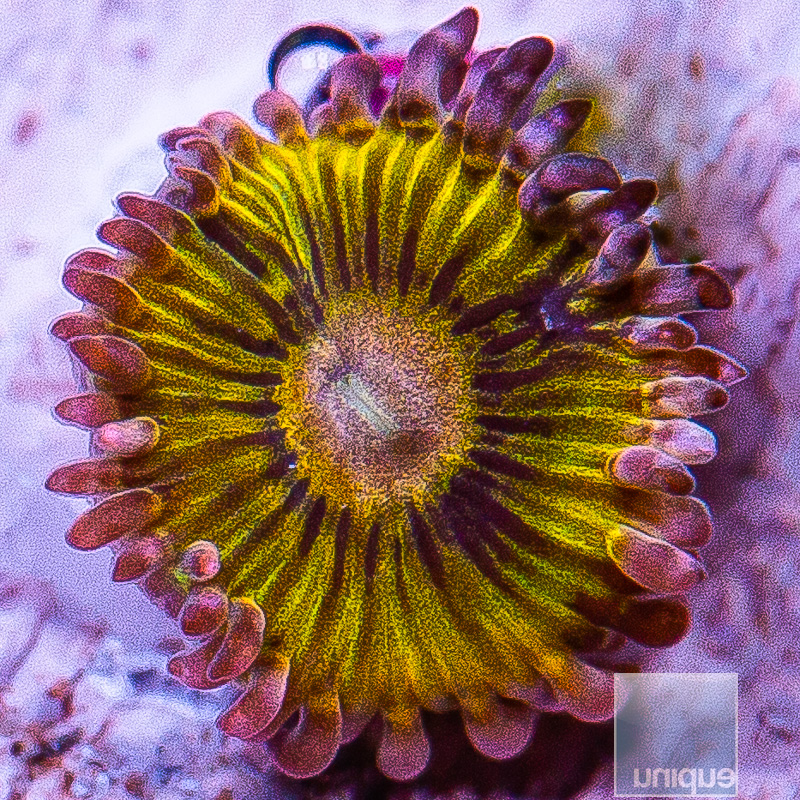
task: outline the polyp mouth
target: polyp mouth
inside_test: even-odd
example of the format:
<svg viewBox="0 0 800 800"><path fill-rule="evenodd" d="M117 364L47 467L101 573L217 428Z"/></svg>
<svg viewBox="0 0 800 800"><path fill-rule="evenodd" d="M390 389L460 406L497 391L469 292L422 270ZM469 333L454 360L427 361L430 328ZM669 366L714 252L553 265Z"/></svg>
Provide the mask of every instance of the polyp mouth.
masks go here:
<svg viewBox="0 0 800 800"><path fill-rule="evenodd" d="M366 425L376 434L388 438L395 436L402 431L401 422L399 418L391 412L377 395L376 388L366 384L357 372L348 372L331 385L333 392L346 407L356 413Z"/></svg>
<svg viewBox="0 0 800 800"><path fill-rule="evenodd" d="M311 472L326 471L326 464L336 468L339 483L345 475L353 494L401 498L424 490L464 444L469 389L457 353L440 339L435 326L394 310L384 311L371 304L356 303L332 317L306 351L289 383L295 385L291 401L284 405L284 419L299 458ZM352 306L362 305L360 312Z"/></svg>

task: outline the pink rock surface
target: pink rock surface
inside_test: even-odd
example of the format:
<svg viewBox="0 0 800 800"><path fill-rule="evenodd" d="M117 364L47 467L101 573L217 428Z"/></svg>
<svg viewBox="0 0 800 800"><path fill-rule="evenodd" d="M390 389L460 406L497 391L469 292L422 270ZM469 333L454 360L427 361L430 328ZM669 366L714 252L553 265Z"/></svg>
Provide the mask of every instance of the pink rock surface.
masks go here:
<svg viewBox="0 0 800 800"><path fill-rule="evenodd" d="M567 80L612 97L604 146L629 174L655 176L661 183L661 222L675 230L683 252L714 261L739 278L733 312L707 326L703 337L739 358L753 377L715 423L722 455L712 466L697 469L701 493L707 493L717 513L716 537L707 550L709 581L691 594L699 613L692 635L650 669L738 671L742 676L742 756L749 782L743 796L779 800L795 785L800 716L799 669L791 632L797 628L793 571L799 552L800 327L797 323L800 271L800 225L797 220L800 170L800 61L795 3L757 5L745 0L708 0L693 4L607 0L569 4L550 0L484 5L479 44L483 49L536 31L567 43L575 66ZM65 349L46 335L48 321L76 305L60 286L61 263L74 250L94 244L92 234L120 190L152 192L163 174L156 135L221 108L249 117L251 100L265 87L264 58L282 31L303 22L326 20L357 31L384 31L397 49L455 9L440 0L413 7L394 0L383 4L217 2L88 0L77 4L33 0L7 4L0 32L3 82L0 99L0 539L3 567L29 583L39 577L56 587L51 596L16 587L0 603L0 677L16 676L2 703L21 720L56 714L58 705L40 689L70 680L105 641L94 623L104 622L130 646L145 651L176 628L132 586L111 584L111 552L79 553L66 546L63 536L85 502L47 495L42 485L52 468L85 455L86 435L54 421L50 408L75 389ZM133 702L105 729L107 716L129 689L115 677L85 677L74 691L75 711L111 754L133 739L147 749L155 729L147 719L180 719L195 706L144 709ZM48 774L28 778L25 798L58 798L58 780ZM328 63L320 54L300 59L300 84ZM600 772L583 799L608 797L608 775ZM58 619L56 598L67 598L78 610ZM86 784L102 788L104 779L86 769ZM137 796L109 783L107 797ZM1 762L0 789L11 780Z"/></svg>
<svg viewBox="0 0 800 800"><path fill-rule="evenodd" d="M17 621L24 636L12 641L15 646L13 658L6 659L0 693L0 799L43 800L134 798L141 800L167 800L190 797L199 800L249 800L254 797L269 796L270 764L257 771L244 755L244 744L224 737L213 724L223 698L219 694L200 697L169 680L163 669L164 653L145 649L133 653L98 627L75 620L75 609L54 602L52 591L33 579L22 590L19 583L0 574L0 619Z"/></svg>

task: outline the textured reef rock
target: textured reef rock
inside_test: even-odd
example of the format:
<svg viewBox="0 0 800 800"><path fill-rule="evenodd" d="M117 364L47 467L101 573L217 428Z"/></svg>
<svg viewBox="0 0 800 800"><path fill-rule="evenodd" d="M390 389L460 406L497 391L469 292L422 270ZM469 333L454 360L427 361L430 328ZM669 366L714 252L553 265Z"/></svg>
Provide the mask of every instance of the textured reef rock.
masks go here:
<svg viewBox="0 0 800 800"><path fill-rule="evenodd" d="M273 797L269 775L260 772L242 754L242 744L221 735L213 723L223 698L212 694L203 694L177 686L163 671L163 653L153 652L128 653L117 639L106 636L101 628L79 621L76 610L60 606L51 590L30 580L25 583L0 576L0 796L5 800L243 800Z"/></svg>
<svg viewBox="0 0 800 800"><path fill-rule="evenodd" d="M242 692L218 721L223 732L266 745L284 774L299 778L317 775L376 717L381 723L376 765L391 780L415 779L429 765L431 746L421 712L459 712L471 744L488 759L510 759L525 750L541 712L565 712L589 722L609 719L613 668L627 640L650 647L671 646L686 634L690 612L679 597L705 577L696 551L711 537L710 516L685 465L707 463L716 454L714 436L688 418L721 409L745 370L718 350L699 345L684 312L724 309L733 301L727 284L708 264L661 264L647 221L658 190L651 179L624 180L608 160L567 147L593 108L581 98L549 104L545 90L553 42L537 36L469 58L478 14L467 8L414 43L390 92L380 61L360 51L338 61L304 115L288 95L273 89L255 100L255 116L275 137L264 139L231 113L216 113L162 136L169 176L153 197L128 192L116 198L120 216L102 224L97 236L113 250L85 249L67 261L63 285L85 305L51 326L87 372L86 392L58 404L60 418L92 430L92 458L57 469L47 481L51 490L95 499L66 535L70 545L87 551L110 545L116 554L113 580L138 582L196 644L170 661L170 672L193 689L212 689L234 682Z"/></svg>

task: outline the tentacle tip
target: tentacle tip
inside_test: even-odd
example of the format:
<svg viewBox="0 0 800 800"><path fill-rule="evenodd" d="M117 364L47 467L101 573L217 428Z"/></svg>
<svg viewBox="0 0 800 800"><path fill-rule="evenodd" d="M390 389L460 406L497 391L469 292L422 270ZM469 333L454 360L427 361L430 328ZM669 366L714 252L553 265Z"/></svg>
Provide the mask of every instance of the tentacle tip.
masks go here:
<svg viewBox="0 0 800 800"><path fill-rule="evenodd" d="M63 477L63 473L61 469L57 468L47 476L44 485L47 490L56 493L65 493L66 485Z"/></svg>
<svg viewBox="0 0 800 800"><path fill-rule="evenodd" d="M278 90L267 90L257 97L253 105L253 114L258 123L267 128L281 144L291 147L301 146L308 142L308 138L300 109L290 96Z"/></svg>
<svg viewBox="0 0 800 800"><path fill-rule="evenodd" d="M465 6L441 25L442 28L457 29L465 41L472 42L476 36L480 18L480 12L475 6Z"/></svg>
<svg viewBox="0 0 800 800"><path fill-rule="evenodd" d="M734 294L732 289L725 279L712 269L704 265L697 265L689 268L689 275L698 280L697 295L699 301L704 309L713 310L726 310L734 305Z"/></svg>

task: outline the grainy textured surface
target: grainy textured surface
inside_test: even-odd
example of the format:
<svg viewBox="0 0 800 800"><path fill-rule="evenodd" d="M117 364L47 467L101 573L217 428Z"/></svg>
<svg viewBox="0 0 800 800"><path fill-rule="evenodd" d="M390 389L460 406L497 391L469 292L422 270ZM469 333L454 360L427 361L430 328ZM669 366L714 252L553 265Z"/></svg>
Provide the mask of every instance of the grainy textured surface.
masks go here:
<svg viewBox="0 0 800 800"><path fill-rule="evenodd" d="M614 98L605 135L610 153L629 175L653 175L660 181L664 222L678 237L665 251L710 258L739 278L736 309L704 334L747 364L753 378L712 426L719 432L721 456L711 468L698 470L701 490L717 509L717 537L705 552L711 578L692 598L699 611L692 636L652 669L734 671L742 673L742 796L774 799L792 796L800 737L800 676L791 631L797 625L794 592L800 491L797 300L800 229L796 217L800 155L796 2L762 7L748 2L637 3L603 2L485 4L479 46L486 47L536 31L568 43L576 67L570 79ZM85 435L54 423L49 408L71 390L67 357L44 333L48 320L74 305L59 285L60 266L67 254L90 243L94 227L111 212L110 199L121 190L153 191L163 173L156 134L224 107L250 119L250 101L264 87L263 62L272 44L285 29L310 19L332 21L358 31L382 30L405 47L411 36L456 10L446 3L348 5L338 3L148 2L110 0L100 3L6 2L0 27L0 186L0 551L5 569L49 580L96 619L108 618L123 640L139 647L170 634L173 627L132 588L109 584L111 553L84 556L68 550L62 535L83 504L46 495L41 484L52 467L83 455ZM584 799L604 797L609 776L602 774Z"/></svg>
<svg viewBox="0 0 800 800"><path fill-rule="evenodd" d="M35 580L14 580L0 574L0 630L4 636L0 657L0 797L4 800L132 799L143 800L224 800L228 798L273 798L271 771L259 771L243 757L243 744L224 737L213 725L223 696L187 691L164 676L161 662L165 653L151 650L127 651L119 640L106 634L100 627L76 621L75 609L58 602L53 592Z"/></svg>

